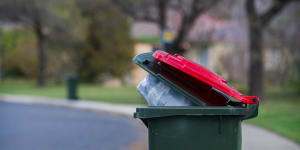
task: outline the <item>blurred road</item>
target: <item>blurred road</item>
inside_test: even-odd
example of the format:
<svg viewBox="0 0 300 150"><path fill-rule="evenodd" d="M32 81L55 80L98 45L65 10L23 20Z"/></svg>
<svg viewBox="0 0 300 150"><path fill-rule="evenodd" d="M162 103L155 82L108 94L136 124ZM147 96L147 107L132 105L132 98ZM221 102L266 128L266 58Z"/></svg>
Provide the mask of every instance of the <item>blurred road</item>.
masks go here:
<svg viewBox="0 0 300 150"><path fill-rule="evenodd" d="M111 104L100 102L95 102L82 100L76 102L60 99L56 99L28 96L20 96L0 95L0 150L22 149L23 150L44 150L53 149L58 150L81 149L88 150L92 149L107 150L146 150L148 145L147 140L147 128L137 119L132 119L132 115L138 105ZM242 126L243 132L243 138L242 150L300 150L300 146L292 141L262 128L244 123ZM102 113L106 111L117 114L129 117L114 116L109 113ZM98 112L91 112L91 110L96 111Z"/></svg>
<svg viewBox="0 0 300 150"><path fill-rule="evenodd" d="M136 123L128 117L123 117L112 115L108 113L91 112L73 109L69 108L48 106L44 105L32 104L31 105L0 102L0 144L1 150L71 150L125 150L129 148L139 137Z"/></svg>

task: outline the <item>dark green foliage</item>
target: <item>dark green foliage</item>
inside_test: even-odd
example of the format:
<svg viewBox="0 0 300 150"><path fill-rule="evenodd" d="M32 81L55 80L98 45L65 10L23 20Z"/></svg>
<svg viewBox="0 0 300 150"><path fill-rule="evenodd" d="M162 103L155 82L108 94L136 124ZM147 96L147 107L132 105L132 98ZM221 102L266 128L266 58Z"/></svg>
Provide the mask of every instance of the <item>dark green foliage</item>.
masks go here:
<svg viewBox="0 0 300 150"><path fill-rule="evenodd" d="M122 78L128 71L131 67L131 59L133 56L133 42L130 38L130 30L128 21L125 17L120 11L107 1L97 1L99 2L92 3L86 2L89 4L95 6L91 7L87 5L81 5L82 14L86 18L88 22L86 34L86 41L83 45L79 50L80 62L78 71L82 81L90 82L97 81L103 81L107 77L114 77L122 79ZM95 5L106 6L99 9Z"/></svg>
<svg viewBox="0 0 300 150"><path fill-rule="evenodd" d="M29 30L31 29L35 35L36 39L36 45L38 53L37 55L38 59L37 81L37 85L41 87L45 85L46 81L46 76L48 64L47 63L47 55L48 51L46 45L48 36L52 32L61 30L62 21L59 15L54 12L55 4L53 0L1 0L0 5L0 20L21 25ZM64 32L59 32L62 33Z"/></svg>
<svg viewBox="0 0 300 150"><path fill-rule="evenodd" d="M36 76L37 68L38 66L35 43L35 37L32 32L24 30L25 29L17 29L9 31L4 31L3 34L3 41L4 59L3 63L5 76L7 77L14 78L18 78L23 77L29 79L35 78Z"/></svg>
<svg viewBox="0 0 300 150"><path fill-rule="evenodd" d="M4 69L6 77L37 78L44 83L44 78L57 81L63 81L67 73L74 73L77 71L82 81L90 81L103 80L107 77L114 77L122 79L131 67L131 59L133 56L133 42L130 38L129 23L126 17L108 1L98 0L85 0L87 1L77 0L66 1L50 0L30 0L28 4L31 8L26 8L26 14L23 9L27 1L23 0L14 1L6 0L0 3L1 12L0 17L2 21L13 23L18 26L8 31L4 31L3 36L4 58ZM43 51L43 59L41 56L41 48Z"/></svg>

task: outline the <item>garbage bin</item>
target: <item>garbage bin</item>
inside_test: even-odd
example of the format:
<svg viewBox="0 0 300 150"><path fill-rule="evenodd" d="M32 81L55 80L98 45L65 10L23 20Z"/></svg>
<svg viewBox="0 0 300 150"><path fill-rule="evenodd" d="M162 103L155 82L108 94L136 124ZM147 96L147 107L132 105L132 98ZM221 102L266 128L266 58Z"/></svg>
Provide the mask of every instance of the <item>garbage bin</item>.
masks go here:
<svg viewBox="0 0 300 150"><path fill-rule="evenodd" d="M225 107L155 107L137 108L136 112L134 115L135 118L140 118L148 128L148 134L149 150L194 150L198 149L209 150L241 150L241 122L245 119L256 116L256 112L252 111L247 108L229 107L223 106Z"/></svg>
<svg viewBox="0 0 300 150"><path fill-rule="evenodd" d="M132 60L149 73L157 78L172 88L188 98L197 106L185 107L153 107L137 108L134 117L142 120L148 129L149 150L194 150L198 149L209 150L217 150L221 149L228 150L241 150L241 121L252 118L258 116L258 98L253 96L243 96L234 89L228 86L225 80L211 74L208 70L201 70L202 68L198 68L191 73L181 69L189 69L187 65L197 66L197 64L186 64L185 60L182 56L172 55L163 52L145 53L137 56ZM207 76L195 76L200 69L201 73L205 72ZM236 101L230 100L226 94L237 99ZM203 82L212 78L211 83ZM176 57L175 60L166 56ZM174 64L166 64L169 61ZM183 60L184 64L180 64Z"/></svg>
<svg viewBox="0 0 300 150"><path fill-rule="evenodd" d="M78 98L77 94L78 78L76 75L69 75L67 78L67 95L69 100L77 100Z"/></svg>

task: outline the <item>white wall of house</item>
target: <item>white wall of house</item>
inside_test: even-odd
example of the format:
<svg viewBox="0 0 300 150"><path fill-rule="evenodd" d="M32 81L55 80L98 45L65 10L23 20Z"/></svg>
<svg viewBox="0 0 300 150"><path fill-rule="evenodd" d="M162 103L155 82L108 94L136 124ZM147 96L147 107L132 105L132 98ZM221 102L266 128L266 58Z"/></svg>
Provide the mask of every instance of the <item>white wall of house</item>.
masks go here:
<svg viewBox="0 0 300 150"><path fill-rule="evenodd" d="M218 43L219 44L215 44L205 49L201 49L201 48L197 46L193 46L193 48L192 49L187 51L185 55L185 57L203 66L216 73L218 73L222 72L223 77L225 75L226 77L226 72L223 68L222 62L221 60L224 55L229 54L231 50L230 49L229 45Z"/></svg>

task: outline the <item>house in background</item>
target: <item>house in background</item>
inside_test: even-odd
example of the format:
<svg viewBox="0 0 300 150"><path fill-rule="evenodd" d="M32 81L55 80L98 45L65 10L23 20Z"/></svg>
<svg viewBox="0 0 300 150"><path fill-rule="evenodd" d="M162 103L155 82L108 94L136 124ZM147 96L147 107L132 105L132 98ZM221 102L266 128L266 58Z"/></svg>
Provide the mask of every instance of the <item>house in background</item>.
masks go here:
<svg viewBox="0 0 300 150"><path fill-rule="evenodd" d="M132 69L129 82L130 82L130 84L134 85L138 85L138 83L144 79L146 76L147 74L148 73L136 65L134 65L133 69ZM135 44L134 48L136 56L137 55L143 53L151 52L153 49L153 44L151 43L138 43L136 44Z"/></svg>
<svg viewBox="0 0 300 150"><path fill-rule="evenodd" d="M248 43L247 23L240 21L239 22L230 20L220 19L207 15L203 15L197 19L193 27L187 37L186 42L184 45L187 50L183 56L193 61L202 65L212 71L223 76L226 80L246 84L247 82L247 74L249 58ZM131 33L133 37L138 40L135 46L135 55L146 52L150 52L154 49L156 49L160 43L160 31L158 26L154 24L146 22L137 22L133 24ZM288 49L282 50L274 50L274 48L270 46L271 47L265 47L264 51L265 55L265 67L266 71L274 71L284 64L289 63L291 53ZM147 73L136 66L131 73L131 77L130 84L136 85L145 77ZM177 15L173 15L167 23L171 30L177 31L175 30L180 25L175 23L181 18Z"/></svg>
<svg viewBox="0 0 300 150"><path fill-rule="evenodd" d="M228 79L236 79L239 81L245 80L245 63L245 59L240 57L233 58L227 58L231 61L226 60L226 56L230 55L232 53L237 54L236 50L236 45L234 44L236 41L231 39L228 29L234 29L236 25L233 23L226 20L221 20L204 15L201 17L199 17L190 33L187 38L187 42L184 44L187 50L184 56L189 59L204 66L209 69L223 76ZM160 43L160 31L157 25L152 23L144 22L135 22L132 27L132 35L137 41L135 48L135 55L146 52L150 52L154 49L156 49ZM131 79L130 84L136 85L145 77L147 73L141 69L139 67L135 66L131 74ZM224 63L229 65L230 64L239 64L239 66L228 68L224 68ZM171 30L177 27L177 25L172 24L169 22ZM236 38L239 40L244 40L241 38ZM244 36L242 35L233 35L236 36ZM244 58L243 52L241 54ZM243 63L239 62L242 61Z"/></svg>

